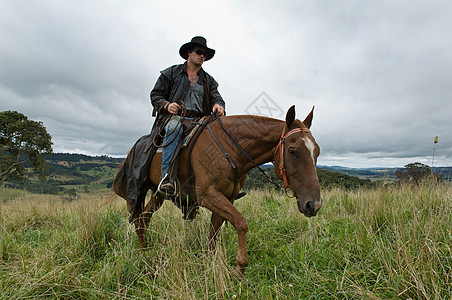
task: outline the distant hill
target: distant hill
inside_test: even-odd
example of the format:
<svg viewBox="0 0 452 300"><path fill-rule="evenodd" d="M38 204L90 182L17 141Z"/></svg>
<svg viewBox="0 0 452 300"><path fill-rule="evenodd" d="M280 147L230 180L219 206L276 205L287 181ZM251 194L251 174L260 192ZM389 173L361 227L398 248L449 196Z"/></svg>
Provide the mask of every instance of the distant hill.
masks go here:
<svg viewBox="0 0 452 300"><path fill-rule="evenodd" d="M337 166L325 166L321 165L317 168L321 169L339 173L346 174L351 176L355 176L362 179L369 179L373 181L380 180L395 180L395 173L399 168L352 168Z"/></svg>
<svg viewBox="0 0 452 300"><path fill-rule="evenodd" d="M120 164L125 158L114 158L106 156L91 156L80 154L58 153L54 153L45 157L49 167L46 180L41 180L37 175L31 172L28 180L22 181L8 181L4 186L19 189L25 189L31 192L55 194L66 194L73 195L80 191L87 192L97 190L110 188ZM338 166L318 166L319 171L318 174L321 185L325 187L332 186L339 186L350 188L369 185L372 182L381 180L390 181L395 181L395 173L399 168L350 168ZM250 172L245 188L259 188L267 186L267 182L263 175L255 169ZM441 175L444 180L451 180L452 176L452 167L435 167L434 171ZM266 164L264 167L271 176L277 181L272 164Z"/></svg>
<svg viewBox="0 0 452 300"><path fill-rule="evenodd" d="M404 168L351 168L339 166L329 166L319 165L318 167L319 169L328 170L334 172L346 174L351 176L355 176L359 178L365 179L369 179L373 181L380 180L395 180L395 172ZM444 180L452 181L452 167L434 167L433 171L438 174L441 175Z"/></svg>
<svg viewBox="0 0 452 300"><path fill-rule="evenodd" d="M22 181L8 181L4 186L19 189L25 189L32 192L55 194L68 194L73 195L80 191L87 192L97 190L110 188L118 168L124 158L113 158L106 156L96 156L94 157L81 154L54 153L46 156L46 160L49 168L47 174L46 180L41 180L38 176L31 171L28 180Z"/></svg>
<svg viewBox="0 0 452 300"><path fill-rule="evenodd" d="M444 180L452 181L452 167L434 167L433 170L435 172L440 175L441 175Z"/></svg>

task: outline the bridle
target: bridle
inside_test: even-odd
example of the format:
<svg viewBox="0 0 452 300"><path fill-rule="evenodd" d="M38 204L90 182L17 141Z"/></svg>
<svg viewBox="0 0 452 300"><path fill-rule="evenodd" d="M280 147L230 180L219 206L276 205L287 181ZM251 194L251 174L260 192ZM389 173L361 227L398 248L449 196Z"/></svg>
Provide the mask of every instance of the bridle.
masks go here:
<svg viewBox="0 0 452 300"><path fill-rule="evenodd" d="M276 155L279 149L280 156L279 154L279 166L280 174L282 175L284 184L285 191L287 196L292 198L296 196L293 187L288 184L285 165L284 160L284 143L286 138L295 133L300 132L305 132L309 133L310 131L309 129L305 128L297 128L290 131L285 134L285 127L284 127L278 144L275 150L273 158L273 162L275 165L276 161ZM289 187L292 192L291 196L290 194L289 196L288 190Z"/></svg>

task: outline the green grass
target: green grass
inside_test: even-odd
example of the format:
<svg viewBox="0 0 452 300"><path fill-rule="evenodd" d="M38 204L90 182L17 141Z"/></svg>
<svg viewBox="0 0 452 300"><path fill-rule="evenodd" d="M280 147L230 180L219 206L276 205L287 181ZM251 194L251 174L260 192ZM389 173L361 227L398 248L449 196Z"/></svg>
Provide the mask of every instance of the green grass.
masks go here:
<svg viewBox="0 0 452 300"><path fill-rule="evenodd" d="M67 299L353 299L450 299L452 294L452 216L452 186L425 184L421 186L381 187L372 190L360 189L353 191L334 189L323 192L324 206L317 217L308 219L298 212L295 201L275 192L256 191L237 201L236 206L249 222L248 247L250 261L244 281L237 281L229 271L234 266L237 247L237 237L233 226L223 226L217 250L209 254L206 247L210 213L203 209L195 220L190 222L182 220L180 211L168 201L154 216L149 227L150 248L145 252L140 251L133 226L129 225L124 199L109 200L109 194L105 192L82 194L80 200L68 203L57 196L23 194L11 196L0 204L0 299L48 298ZM13 193L2 188L1 192Z"/></svg>

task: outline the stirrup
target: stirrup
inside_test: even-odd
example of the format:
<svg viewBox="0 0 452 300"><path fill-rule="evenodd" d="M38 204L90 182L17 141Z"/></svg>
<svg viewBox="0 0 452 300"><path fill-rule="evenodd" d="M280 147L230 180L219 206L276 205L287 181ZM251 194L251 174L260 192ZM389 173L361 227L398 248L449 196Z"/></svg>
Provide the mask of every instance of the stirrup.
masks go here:
<svg viewBox="0 0 452 300"><path fill-rule="evenodd" d="M165 182L166 179L167 181L168 174L165 174L165 175L160 182L157 188L157 192L163 195L168 196L176 196L177 194L177 189L176 182L171 182L169 181ZM167 185L167 184L171 185L173 190L174 190L172 193L168 193L168 191L165 191L165 187L162 191L162 185Z"/></svg>

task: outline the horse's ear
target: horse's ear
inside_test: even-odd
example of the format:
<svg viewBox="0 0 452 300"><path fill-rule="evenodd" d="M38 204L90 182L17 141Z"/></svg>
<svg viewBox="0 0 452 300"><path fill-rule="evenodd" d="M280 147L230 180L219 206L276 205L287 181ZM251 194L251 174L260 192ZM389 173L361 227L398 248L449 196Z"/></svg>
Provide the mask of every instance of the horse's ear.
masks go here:
<svg viewBox="0 0 452 300"><path fill-rule="evenodd" d="M290 128L295 119L295 105L292 105L294 106L290 107L286 115L286 123L289 128Z"/></svg>
<svg viewBox="0 0 452 300"><path fill-rule="evenodd" d="M314 105L311 111L308 116L307 116L303 122L308 128L310 128L312 123L314 109Z"/></svg>

